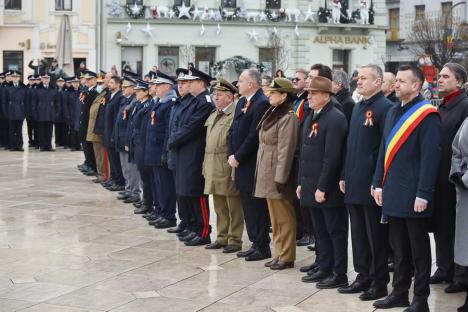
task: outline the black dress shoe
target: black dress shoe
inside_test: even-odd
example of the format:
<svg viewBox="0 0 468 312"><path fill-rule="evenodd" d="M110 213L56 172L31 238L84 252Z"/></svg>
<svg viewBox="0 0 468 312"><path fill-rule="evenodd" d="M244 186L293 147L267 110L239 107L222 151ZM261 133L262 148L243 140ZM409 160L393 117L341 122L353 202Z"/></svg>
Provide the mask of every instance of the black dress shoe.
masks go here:
<svg viewBox="0 0 468 312"><path fill-rule="evenodd" d="M273 259L265 263L264 264L265 267L270 267L275 264L280 260L276 258L273 258Z"/></svg>
<svg viewBox="0 0 468 312"><path fill-rule="evenodd" d="M198 236L195 232L190 232L189 234L185 236L179 237L179 240L184 242L189 241Z"/></svg>
<svg viewBox="0 0 468 312"><path fill-rule="evenodd" d="M300 268L300 272L306 273L307 272L313 269L318 266L317 262L314 262L314 263L308 266L303 266Z"/></svg>
<svg viewBox="0 0 468 312"><path fill-rule="evenodd" d="M108 188L108 190L115 192L116 191L121 191L125 189L125 187L121 185L114 184L114 185Z"/></svg>
<svg viewBox="0 0 468 312"><path fill-rule="evenodd" d="M386 287L370 287L370 288L362 293L359 297L360 300L365 301L376 300L387 296L388 295L388 291Z"/></svg>
<svg viewBox="0 0 468 312"><path fill-rule="evenodd" d="M119 200L123 200L127 199L132 195L128 194L124 194L122 195L118 195L117 198Z"/></svg>
<svg viewBox="0 0 468 312"><path fill-rule="evenodd" d="M232 245L227 245L225 248L224 246L223 253L232 253L237 252L241 250L241 246L239 245L234 245L230 244Z"/></svg>
<svg viewBox="0 0 468 312"><path fill-rule="evenodd" d="M196 235L194 238L188 241L187 241L183 243L187 246L199 246L206 245L211 243L211 240L209 236L205 238L201 238L200 236Z"/></svg>
<svg viewBox="0 0 468 312"><path fill-rule="evenodd" d="M254 250L256 251L245 257L245 261L257 261L266 259L271 257L271 252L269 253L266 251L263 252L259 250Z"/></svg>
<svg viewBox="0 0 468 312"><path fill-rule="evenodd" d="M302 282L309 283L314 283L319 282L327 278L331 275L330 272L322 271L320 270L311 275L308 275L304 276L301 278Z"/></svg>
<svg viewBox="0 0 468 312"><path fill-rule="evenodd" d="M355 280L353 283L348 286L344 287L340 287L338 290L339 293L346 294L350 294L359 293L368 290L371 284L371 281L359 281Z"/></svg>
<svg viewBox="0 0 468 312"><path fill-rule="evenodd" d="M408 307L409 303L408 298L404 297L401 297L391 294L390 295L383 299L375 301L373 304L374 307L378 309L388 309L402 307Z"/></svg>
<svg viewBox="0 0 468 312"><path fill-rule="evenodd" d="M155 225L155 228L160 229L165 229L174 227L177 223L177 222L178 221L174 220L163 219Z"/></svg>
<svg viewBox="0 0 468 312"><path fill-rule="evenodd" d="M405 312L427 312L431 311L429 309L428 302L426 301L413 301L409 307L402 311Z"/></svg>
<svg viewBox="0 0 468 312"><path fill-rule="evenodd" d="M255 249L251 247L251 248L246 251L240 251L237 253L237 257L246 257L252 254L257 250Z"/></svg>
<svg viewBox="0 0 468 312"><path fill-rule="evenodd" d="M137 208L140 208L142 204L142 203L140 200L139 202L133 203L133 206Z"/></svg>
<svg viewBox="0 0 468 312"><path fill-rule="evenodd" d="M148 212L152 210L153 209L149 206L143 205L141 206L139 206L141 207L134 210L134 214L143 214Z"/></svg>
<svg viewBox="0 0 468 312"><path fill-rule="evenodd" d="M168 233L175 234L180 233L185 229L183 229L179 226L175 227L174 227L167 230Z"/></svg>
<svg viewBox="0 0 468 312"><path fill-rule="evenodd" d="M160 217L155 218L157 219L151 220L149 221L149 225L155 226L156 225L160 222L163 221L164 218L163 218L159 216Z"/></svg>
<svg viewBox="0 0 468 312"><path fill-rule="evenodd" d="M444 290L445 293L453 293L466 292L468 289L467 285L461 284L462 283L453 282L455 283L451 283L448 287L447 286Z"/></svg>
<svg viewBox="0 0 468 312"><path fill-rule="evenodd" d="M92 171L87 171L83 173L85 176L97 176L97 173L96 172L91 170Z"/></svg>
<svg viewBox="0 0 468 312"><path fill-rule="evenodd" d="M150 220L148 219L156 215L155 212L156 211L150 211L152 212L148 212L141 216L144 218L148 220Z"/></svg>
<svg viewBox="0 0 468 312"><path fill-rule="evenodd" d="M458 308L457 307L457 312L468 312L468 292L465 297L465 301L464 305L463 305Z"/></svg>
<svg viewBox="0 0 468 312"><path fill-rule="evenodd" d="M294 261L288 262L281 261L277 261L277 262L271 265L270 268L272 270L283 270L289 268L293 268L294 266Z"/></svg>
<svg viewBox="0 0 468 312"><path fill-rule="evenodd" d="M309 276L314 274L315 273L320 270L320 267L318 266L316 267L315 267L312 269L308 271L307 270L307 275L309 275Z"/></svg>
<svg viewBox="0 0 468 312"><path fill-rule="evenodd" d="M344 287L348 285L348 279L346 274L340 274L342 275L335 274L333 274L327 278L322 280L315 285L319 289L331 289L335 288Z"/></svg>
<svg viewBox="0 0 468 312"><path fill-rule="evenodd" d="M299 246L306 246L310 244L311 242L310 236L308 235L304 235L302 238L296 241L296 245Z"/></svg>
<svg viewBox="0 0 468 312"><path fill-rule="evenodd" d="M118 193L119 195L123 195L130 194L126 191L119 191Z"/></svg>
<svg viewBox="0 0 468 312"><path fill-rule="evenodd" d="M221 249L227 246L222 244L221 244L216 241L213 243L209 244L205 246L205 249Z"/></svg>
<svg viewBox="0 0 468 312"><path fill-rule="evenodd" d="M185 229L181 232L176 234L176 236L181 237L182 237L186 236L190 233L192 232L188 229Z"/></svg>
<svg viewBox="0 0 468 312"><path fill-rule="evenodd" d="M394 262L388 262L388 271L390 272L394 272Z"/></svg>
<svg viewBox="0 0 468 312"><path fill-rule="evenodd" d="M443 276L436 271L430 278L429 283L430 284L440 284L445 282L450 283L452 282L452 280Z"/></svg>
<svg viewBox="0 0 468 312"><path fill-rule="evenodd" d="M125 203L135 203L140 201L140 196L138 195L134 195L129 197L126 199L122 201Z"/></svg>

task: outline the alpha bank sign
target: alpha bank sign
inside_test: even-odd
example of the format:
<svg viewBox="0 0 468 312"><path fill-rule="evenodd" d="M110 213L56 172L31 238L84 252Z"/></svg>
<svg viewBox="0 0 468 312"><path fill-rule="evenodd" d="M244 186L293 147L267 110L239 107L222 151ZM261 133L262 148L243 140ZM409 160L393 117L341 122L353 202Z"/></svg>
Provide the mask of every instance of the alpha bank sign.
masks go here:
<svg viewBox="0 0 468 312"><path fill-rule="evenodd" d="M358 45L362 45L367 46L371 44L371 37L367 36L353 36L333 35L318 35L313 39L313 43L316 44L341 44Z"/></svg>

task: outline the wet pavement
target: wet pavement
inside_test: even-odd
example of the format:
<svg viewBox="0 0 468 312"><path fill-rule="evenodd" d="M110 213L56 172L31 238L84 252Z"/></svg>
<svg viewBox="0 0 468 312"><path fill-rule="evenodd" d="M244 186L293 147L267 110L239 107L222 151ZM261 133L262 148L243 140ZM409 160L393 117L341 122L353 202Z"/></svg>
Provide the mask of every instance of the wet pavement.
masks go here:
<svg viewBox="0 0 468 312"><path fill-rule="evenodd" d="M317 290L315 285L302 283L299 267L313 262L315 256L304 247L298 247L296 268L282 271L272 271L263 266L263 262L246 262L232 254L223 254L220 250L208 251L201 247L187 247L172 234L148 226L143 218L133 214L133 207L115 199L116 195L91 182L91 178L83 176L75 167L83 160L82 153L59 149L55 152L27 151L23 153L0 150L0 311L45 311L49 312L114 311L119 312L158 311L240 311L261 312L265 311L288 312L313 311L373 311L372 302L362 302L354 295L341 295L335 290ZM445 285L431 286L430 311L454 311L463 303L465 294L444 294ZM248 239L244 234L244 246L248 248ZM215 216L212 208L211 218L214 225ZM349 273L350 280L355 277L354 273ZM350 271L352 266L350 255Z"/></svg>

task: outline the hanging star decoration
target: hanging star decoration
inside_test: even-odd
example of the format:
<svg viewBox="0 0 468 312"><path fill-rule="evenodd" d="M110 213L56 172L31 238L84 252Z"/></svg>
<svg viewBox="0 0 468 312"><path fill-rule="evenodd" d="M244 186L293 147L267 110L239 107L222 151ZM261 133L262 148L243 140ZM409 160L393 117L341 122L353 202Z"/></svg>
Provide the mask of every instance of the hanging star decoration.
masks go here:
<svg viewBox="0 0 468 312"><path fill-rule="evenodd" d="M267 17L266 13L262 11L263 12L260 12L259 16L259 20L260 22L265 21L265 22L267 21Z"/></svg>
<svg viewBox="0 0 468 312"><path fill-rule="evenodd" d="M178 18L180 18L185 17L189 19L191 18L190 11L190 7L187 7L185 4L185 2L182 2L182 6L177 8L179 9L179 12Z"/></svg>
<svg viewBox="0 0 468 312"><path fill-rule="evenodd" d="M128 16L135 19L139 18L144 17L146 7L143 5L137 5L135 1L134 5L126 4L125 6L125 10Z"/></svg>
<svg viewBox="0 0 468 312"><path fill-rule="evenodd" d="M252 31L248 32L247 31L248 38L249 36L249 41L255 40L253 41L258 42L259 38L259 33L254 30L256 29L252 29Z"/></svg>
<svg viewBox="0 0 468 312"><path fill-rule="evenodd" d="M151 27L149 23L147 23L145 28L142 28L141 30L146 36L151 37L153 36L152 31L154 28Z"/></svg>
<svg viewBox="0 0 468 312"><path fill-rule="evenodd" d="M313 22L314 20L315 14L316 13L312 11L311 6L309 6L307 11L304 12L304 22L309 20Z"/></svg>
<svg viewBox="0 0 468 312"><path fill-rule="evenodd" d="M131 23L129 21L126 27L126 32L125 30L126 35L128 35L132 29Z"/></svg>
<svg viewBox="0 0 468 312"><path fill-rule="evenodd" d="M216 15L215 11L211 9L209 12L208 17L210 20L215 20L216 16Z"/></svg>
<svg viewBox="0 0 468 312"><path fill-rule="evenodd" d="M176 14L175 14L174 10L171 9L168 14L168 18L171 19L173 19L174 18Z"/></svg>
<svg viewBox="0 0 468 312"><path fill-rule="evenodd" d="M201 18L201 14L204 13L198 9L198 5L197 7L196 5L193 11L192 10L193 20L196 20L197 18L199 19Z"/></svg>
<svg viewBox="0 0 468 312"><path fill-rule="evenodd" d="M139 8L136 2L135 2L133 7L131 7L131 10L134 15L138 15L139 14L141 9L140 10L140 6Z"/></svg>
<svg viewBox="0 0 468 312"><path fill-rule="evenodd" d="M217 34L219 36L221 32L221 28L220 24L217 24L216 36Z"/></svg>
<svg viewBox="0 0 468 312"><path fill-rule="evenodd" d="M205 32L205 28L203 24L202 23L200 30L200 36L203 36Z"/></svg>
<svg viewBox="0 0 468 312"><path fill-rule="evenodd" d="M297 23L294 30L294 32L297 38L298 36L299 38L299 34L300 36L299 30Z"/></svg>

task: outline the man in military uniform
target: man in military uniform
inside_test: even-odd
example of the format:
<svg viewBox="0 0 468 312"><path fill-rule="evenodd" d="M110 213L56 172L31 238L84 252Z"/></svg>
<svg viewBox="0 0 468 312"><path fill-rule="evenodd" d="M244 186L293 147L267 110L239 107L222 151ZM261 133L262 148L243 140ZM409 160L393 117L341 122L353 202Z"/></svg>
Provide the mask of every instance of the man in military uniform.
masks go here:
<svg viewBox="0 0 468 312"><path fill-rule="evenodd" d="M157 99L151 112L151 116L147 123L147 128L145 156L145 163L152 166L155 185L155 194L158 207L154 220L150 220L150 224L160 229L174 227L176 224L176 196L174 180L172 173L167 166L167 135L171 109L173 104L177 101L177 95L173 88L175 81L169 76L157 70L156 75L150 82L151 88L154 89Z"/></svg>
<svg viewBox="0 0 468 312"><path fill-rule="evenodd" d="M188 70L183 68L178 68L176 71L177 77L177 87L180 97L172 106L170 116L166 140L174 135L177 131L179 127L179 117L183 108L191 102L193 97L189 91L189 81L184 78L188 74ZM177 195L177 209L180 222L178 226L167 230L170 233L176 233L180 237L185 236L191 232L188 226L192 221L192 214L190 209L184 209L186 208L183 204L181 205ZM175 179L176 174L177 152L166 147L168 167L171 171Z"/></svg>
<svg viewBox="0 0 468 312"><path fill-rule="evenodd" d="M124 77L124 80L122 84L122 93L123 97L119 105L114 128L114 143L115 149L119 154L120 162L122 167L122 171L125 181L125 190L117 198L127 203L139 202L140 198L140 176L136 165L129 162L128 151L125 147L128 146L127 133L128 123L130 116L136 105L135 92L134 88L135 84L134 80L128 77Z"/></svg>
<svg viewBox="0 0 468 312"><path fill-rule="evenodd" d="M6 88L4 97L3 97L8 106L9 134L9 146L11 151L24 151L23 147L22 128L23 122L25 117L25 113L26 87L20 80L21 73L17 71L13 71L11 74L12 79L12 83L10 87Z"/></svg>
<svg viewBox="0 0 468 312"><path fill-rule="evenodd" d="M41 76L42 85L37 90L36 102L37 116L39 135L39 141L40 151L54 151L52 148L52 141L53 123L56 119L57 103L57 91L54 87L50 85L50 77L47 73L43 73Z"/></svg>
<svg viewBox="0 0 468 312"><path fill-rule="evenodd" d="M121 79L117 76L112 76L108 83L109 94L107 96L107 102L104 107L104 129L103 142L104 146L107 150L107 154L109 159L110 169L110 179L113 183L107 188L111 191L122 191L125 187L125 181L123 176L119 153L115 150L114 131L115 123L120 104L123 98L121 87Z"/></svg>
<svg viewBox="0 0 468 312"><path fill-rule="evenodd" d="M213 87L214 91L213 95L215 100L216 110L210 115L205 124L207 131L205 154L203 170L203 174L205 178L205 194L213 194L214 207L217 217L217 237L215 242L206 246L205 249L217 249L224 248L223 253L231 253L241 250L244 224L244 218L242 205L239 192L235 187L232 174L234 170L227 164L227 140L228 132L233 120L235 108L234 95L238 92L237 88L223 78L219 78L216 85Z"/></svg>
<svg viewBox="0 0 468 312"><path fill-rule="evenodd" d="M37 102L36 100L37 96L37 89L41 82L39 76L31 75L27 78L29 82L27 88L25 104L25 114L27 125L28 141L29 147L39 148L38 135L37 116L37 109L35 106Z"/></svg>
<svg viewBox="0 0 468 312"><path fill-rule="evenodd" d="M80 110L82 105L80 100L80 96L82 89L79 77L74 77L70 80L71 86L68 91L70 120L69 121L70 141L70 145L71 151L82 151L81 143L79 137L79 126Z"/></svg>
<svg viewBox="0 0 468 312"><path fill-rule="evenodd" d="M59 146L67 147L66 141L65 124L65 120L67 112L68 107L67 106L67 97L65 85L65 79L60 76L55 81L57 92L57 102L55 118L54 122L55 138L55 143L56 147Z"/></svg>
<svg viewBox="0 0 468 312"><path fill-rule="evenodd" d="M188 105L183 108L178 120L178 130L169 138L168 147L172 150L177 151L176 182L176 191L179 199L177 204L184 206L183 210L190 210L193 214L193 223L188 225L192 232L180 238L188 246L205 245L211 243L210 235L211 231L211 227L209 224L209 209L207 196L203 194L204 184L204 179L202 173L202 166L204 155L206 132L204 125L213 108L212 100L207 89L209 82L214 79L206 74L192 67L185 79L189 81L189 91L194 97Z"/></svg>
<svg viewBox="0 0 468 312"><path fill-rule="evenodd" d="M6 96L6 92L7 88L11 85L11 74L9 70L1 75L3 78L1 79L2 81L0 88L0 145L6 149L9 149L9 137L8 132L9 134L8 125L8 108L7 103L5 98Z"/></svg>
<svg viewBox="0 0 468 312"><path fill-rule="evenodd" d="M84 164L78 166L79 169L86 175L92 176L96 174L97 170L93 147L92 143L87 141L86 139L88 131L89 117L89 111L91 106L98 94L96 90L97 82L97 77L96 73L88 70L85 70L82 78L86 89L81 92L79 98L81 103L80 108L76 112L79 117L78 124L78 131L79 139L82 144L85 160Z"/></svg>

